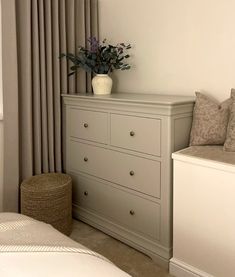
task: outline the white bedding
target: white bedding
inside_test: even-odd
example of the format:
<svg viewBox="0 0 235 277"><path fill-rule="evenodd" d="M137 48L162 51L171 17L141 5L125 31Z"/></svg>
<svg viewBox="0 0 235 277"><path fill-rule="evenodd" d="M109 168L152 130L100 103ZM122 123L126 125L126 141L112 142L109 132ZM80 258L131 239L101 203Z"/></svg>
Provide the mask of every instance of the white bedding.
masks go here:
<svg viewBox="0 0 235 277"><path fill-rule="evenodd" d="M77 277L81 276L124 277L131 276L118 268L105 258L97 253L90 250L67 237L56 230L49 225L32 219L22 215L11 213L0 213L0 276L3 277L40 277L58 277Z"/></svg>

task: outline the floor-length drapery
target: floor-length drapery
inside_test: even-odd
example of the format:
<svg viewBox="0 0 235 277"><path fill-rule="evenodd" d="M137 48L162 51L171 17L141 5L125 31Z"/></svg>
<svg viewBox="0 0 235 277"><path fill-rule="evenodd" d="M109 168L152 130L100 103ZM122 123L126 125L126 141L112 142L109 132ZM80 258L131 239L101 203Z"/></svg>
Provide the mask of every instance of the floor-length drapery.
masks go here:
<svg viewBox="0 0 235 277"><path fill-rule="evenodd" d="M92 90L90 76L81 71L77 75L68 78L69 66L66 60L59 60L60 53L75 53L78 45L85 45L89 36L97 36L97 0L2 0L3 78L4 135L4 199L3 203L5 211L18 211L19 184L21 180L36 174L62 171L61 99L59 94L64 93L84 92Z"/></svg>

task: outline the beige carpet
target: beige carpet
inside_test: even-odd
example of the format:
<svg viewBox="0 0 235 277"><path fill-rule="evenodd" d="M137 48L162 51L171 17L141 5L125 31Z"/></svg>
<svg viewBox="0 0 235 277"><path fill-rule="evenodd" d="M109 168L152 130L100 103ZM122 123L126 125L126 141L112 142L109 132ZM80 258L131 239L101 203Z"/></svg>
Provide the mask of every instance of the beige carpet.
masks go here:
<svg viewBox="0 0 235 277"><path fill-rule="evenodd" d="M119 267L134 277L170 277L167 271L154 264L150 258L136 250L107 235L88 225L74 219L73 226L73 230L71 236L71 238L89 248L101 254L106 257Z"/></svg>

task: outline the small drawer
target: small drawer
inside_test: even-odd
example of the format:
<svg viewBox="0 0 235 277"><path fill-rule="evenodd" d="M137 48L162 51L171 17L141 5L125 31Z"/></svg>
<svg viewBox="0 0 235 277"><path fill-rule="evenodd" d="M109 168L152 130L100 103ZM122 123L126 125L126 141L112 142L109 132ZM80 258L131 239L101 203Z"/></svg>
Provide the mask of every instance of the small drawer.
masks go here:
<svg viewBox="0 0 235 277"><path fill-rule="evenodd" d="M161 156L161 120L157 119L141 117L130 116L115 114L111 114L111 145L140 152L154 155Z"/></svg>
<svg viewBox="0 0 235 277"><path fill-rule="evenodd" d="M108 140L108 117L107 113L86 110L82 110L74 108L70 108L68 115L68 119L69 127L68 125L69 132L69 136L78 138L106 144Z"/></svg>
<svg viewBox="0 0 235 277"><path fill-rule="evenodd" d="M130 155L116 151L81 143L74 141L70 141L70 150L69 169L73 171L80 171L112 182L126 187L155 197L160 198L160 162Z"/></svg>
<svg viewBox="0 0 235 277"><path fill-rule="evenodd" d="M115 223L134 231L148 236L157 240L159 240L160 212L160 205L156 203L115 188L109 185L78 175L74 175L73 178L74 182L73 193L73 203L102 216L102 215Z"/></svg>

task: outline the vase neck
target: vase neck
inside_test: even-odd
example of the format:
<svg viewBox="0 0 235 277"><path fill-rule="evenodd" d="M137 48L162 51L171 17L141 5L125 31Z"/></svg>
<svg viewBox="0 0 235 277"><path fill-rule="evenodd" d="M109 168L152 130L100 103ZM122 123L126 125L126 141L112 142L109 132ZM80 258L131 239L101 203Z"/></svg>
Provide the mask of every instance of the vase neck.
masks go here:
<svg viewBox="0 0 235 277"><path fill-rule="evenodd" d="M96 74L96 76L107 76L109 74Z"/></svg>

